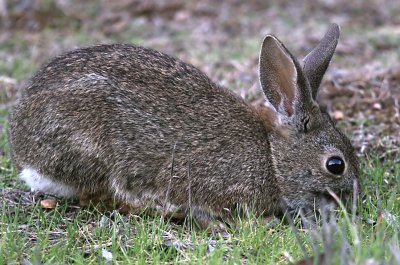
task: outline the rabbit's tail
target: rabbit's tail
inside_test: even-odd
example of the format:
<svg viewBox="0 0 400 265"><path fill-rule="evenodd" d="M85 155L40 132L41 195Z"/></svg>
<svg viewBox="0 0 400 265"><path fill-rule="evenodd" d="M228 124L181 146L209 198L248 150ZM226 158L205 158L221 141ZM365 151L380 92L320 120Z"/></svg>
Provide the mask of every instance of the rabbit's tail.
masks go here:
<svg viewBox="0 0 400 265"><path fill-rule="evenodd" d="M60 182L48 177L41 175L37 170L30 166L24 166L20 174L19 173L19 178L25 182L31 189L33 191L39 191L43 192L47 194L51 194L60 197L64 197L69 198L76 197L78 192L76 188L72 187Z"/></svg>

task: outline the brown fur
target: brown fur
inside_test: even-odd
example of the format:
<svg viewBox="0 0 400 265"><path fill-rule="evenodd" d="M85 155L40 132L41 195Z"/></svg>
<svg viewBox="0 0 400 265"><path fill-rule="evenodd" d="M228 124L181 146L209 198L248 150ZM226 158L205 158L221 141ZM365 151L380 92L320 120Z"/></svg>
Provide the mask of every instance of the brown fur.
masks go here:
<svg viewBox="0 0 400 265"><path fill-rule="evenodd" d="M10 122L10 137L14 161L19 169L31 167L47 178L77 189L79 193L95 194L104 191L129 204L137 205L141 202L154 201L156 206L162 209L177 209L192 216L200 223L207 223L216 217L229 218L232 213L251 207L254 213L268 215L282 213L289 209L312 208L315 200L329 188L337 192L350 192L358 173L354 152L347 138L336 129L328 116L320 112L311 94L307 78L297 62L281 43L271 36L266 37L273 46L264 45L260 55L263 90L276 110L251 106L229 90L215 84L197 68L154 50L130 45L102 45L76 50L57 57L39 71L25 88L19 103L14 109ZM348 169L342 177L335 178L325 172L323 161L328 152L342 154ZM275 59L267 54L277 54L286 61L282 63L288 72L276 71L267 61ZM296 84L289 88L273 84L283 78L296 80ZM290 100L282 107L290 109L279 109L277 100ZM271 53L268 49L278 49Z"/></svg>

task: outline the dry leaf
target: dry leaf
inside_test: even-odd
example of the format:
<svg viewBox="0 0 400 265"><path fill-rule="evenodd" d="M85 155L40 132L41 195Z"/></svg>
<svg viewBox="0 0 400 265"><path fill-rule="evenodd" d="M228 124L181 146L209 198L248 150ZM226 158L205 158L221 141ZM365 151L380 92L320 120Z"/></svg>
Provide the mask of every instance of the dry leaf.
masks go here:
<svg viewBox="0 0 400 265"><path fill-rule="evenodd" d="M41 207L45 209L54 209L57 205L57 200L53 198L49 198L42 200L40 203Z"/></svg>
<svg viewBox="0 0 400 265"><path fill-rule="evenodd" d="M336 120L340 120L344 118L344 113L341 111L335 111L332 113L332 117Z"/></svg>
<svg viewBox="0 0 400 265"><path fill-rule="evenodd" d="M382 109L382 105L379 103L377 102L373 104L373 109L376 110L381 110Z"/></svg>

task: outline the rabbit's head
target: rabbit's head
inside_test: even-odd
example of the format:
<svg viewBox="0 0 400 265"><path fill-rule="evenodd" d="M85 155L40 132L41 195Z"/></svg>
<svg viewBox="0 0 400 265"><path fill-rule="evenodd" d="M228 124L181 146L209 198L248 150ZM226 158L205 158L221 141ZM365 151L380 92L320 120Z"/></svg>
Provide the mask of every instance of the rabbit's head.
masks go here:
<svg viewBox="0 0 400 265"><path fill-rule="evenodd" d="M304 60L302 67L278 39L271 35L265 36L260 55L260 82L267 99L274 109L277 130L271 134L271 150L274 166L282 197L283 209L303 209L310 210L321 207L321 202L331 199L329 190L339 195L347 195L352 194L354 183L358 183L358 160L354 150L348 138L336 128L329 115L322 110L316 102L316 97L320 83L332 57L339 38L339 27L333 23L320 43Z"/></svg>

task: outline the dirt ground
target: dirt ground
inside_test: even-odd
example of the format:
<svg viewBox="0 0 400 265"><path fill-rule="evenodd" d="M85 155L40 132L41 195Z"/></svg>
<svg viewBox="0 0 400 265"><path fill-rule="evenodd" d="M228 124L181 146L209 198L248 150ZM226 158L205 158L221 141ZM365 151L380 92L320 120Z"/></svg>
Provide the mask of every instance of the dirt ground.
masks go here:
<svg viewBox="0 0 400 265"><path fill-rule="evenodd" d="M318 0L306 1L272 0L268 1L254 0L245 1L231 0L220 1L136 0L104 1L52 0L47 1L41 0L31 1L19 0L9 1L1 0L0 5L1 26L0 31L0 80L0 108L9 108L15 100L18 90L40 65L54 56L66 50L97 43L129 42L154 48L178 57L195 65L207 73L217 82L234 90L247 99L261 105L263 101L258 82L258 52L263 36L268 33L274 34L301 60L318 42L331 22L340 24L342 32L336 54L322 85L319 102L325 106L350 137L360 154L377 154L383 159L399 159L400 133L400 62L400 4L395 0L364 0L349 1Z"/></svg>

